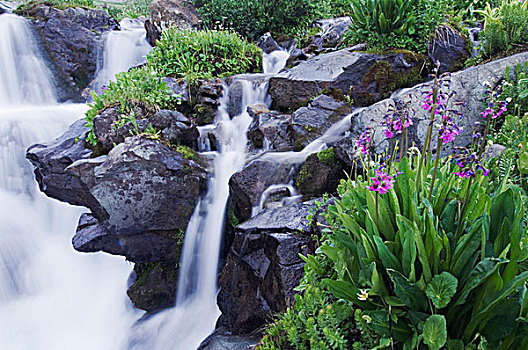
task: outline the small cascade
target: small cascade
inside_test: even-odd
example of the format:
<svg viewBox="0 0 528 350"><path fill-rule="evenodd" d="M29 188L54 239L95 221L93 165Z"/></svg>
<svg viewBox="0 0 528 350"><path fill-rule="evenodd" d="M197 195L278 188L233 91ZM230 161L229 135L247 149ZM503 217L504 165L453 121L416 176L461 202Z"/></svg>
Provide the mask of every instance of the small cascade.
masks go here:
<svg viewBox="0 0 528 350"><path fill-rule="evenodd" d="M242 169L246 161L247 139L246 133L252 120L247 111L247 106L258 103L263 103L269 106L269 99L267 93L268 84L266 80L260 84L240 76L239 80L243 86L242 113L236 116L230 116L228 112L229 87L224 85L224 94L218 110L216 123L218 152L214 152L214 173L209 182L208 193L197 206L188 226L182 253L176 305L174 308L153 316L135 327L134 334L130 347L134 349L196 349L203 340L213 331L220 312L216 303L218 263L226 206L229 194L229 179L236 172ZM284 59L278 59L273 53L263 59L273 59L278 64L283 64ZM271 64L267 67L272 71L280 71L283 67L275 67ZM276 51L276 55L282 55L281 51Z"/></svg>
<svg viewBox="0 0 528 350"><path fill-rule="evenodd" d="M146 36L146 32L143 22L139 20L126 18L120 22L121 31L110 31L105 34L103 49L99 54L98 64L95 82L93 88L99 94L103 86L107 84L110 80L114 80L115 74L126 71L132 67L143 65L146 61L146 56L152 48L147 41Z"/></svg>
<svg viewBox="0 0 528 350"><path fill-rule="evenodd" d="M21 17L11 14L2 14L0 17L0 107L5 107L13 105L30 104L50 104L55 102L55 91L51 76L51 72L46 66L37 45L35 36L27 20Z"/></svg>
<svg viewBox="0 0 528 350"><path fill-rule="evenodd" d="M39 191L31 164L24 158L27 146L52 139L61 134L71 123L84 115L87 106L83 104L57 104L51 73L47 68L27 20L11 14L1 14L0 19L0 280L0 349L87 349L113 350L123 348L128 336L127 332L136 315L123 292L126 288L126 277L132 267L121 258L102 254L85 255L74 251L69 238L74 231L80 214L83 210L48 198Z"/></svg>

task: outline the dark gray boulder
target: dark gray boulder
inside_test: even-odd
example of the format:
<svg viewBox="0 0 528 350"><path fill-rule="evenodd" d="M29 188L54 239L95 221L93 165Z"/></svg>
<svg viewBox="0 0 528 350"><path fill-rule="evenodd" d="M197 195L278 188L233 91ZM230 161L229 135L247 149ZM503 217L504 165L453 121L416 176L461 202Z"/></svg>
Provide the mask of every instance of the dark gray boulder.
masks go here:
<svg viewBox="0 0 528 350"><path fill-rule="evenodd" d="M269 92L272 99L272 108L282 110L294 110L308 103L314 96L318 96L324 91L336 91L349 96L360 106L368 105L390 96L391 92L399 88L413 85L423 80L422 69L426 57L409 53L392 53L384 55L371 54L362 52L352 52L345 49L315 56L282 73L270 79Z"/></svg>
<svg viewBox="0 0 528 350"><path fill-rule="evenodd" d="M236 216L242 221L250 219L253 207L259 204L262 193L271 185L288 183L295 173L295 164L290 164L287 162L282 163L271 159L256 159L248 164L240 171L234 174L229 181L230 193L231 199L234 205Z"/></svg>
<svg viewBox="0 0 528 350"><path fill-rule="evenodd" d="M167 28L172 27L183 29L199 28L202 22L194 6L191 1L181 0L154 0L149 4L150 18L145 22L145 26L147 33L147 39L152 46L155 46L156 42L160 37L162 31Z"/></svg>
<svg viewBox="0 0 528 350"><path fill-rule="evenodd" d="M160 130L162 138L174 144L182 144L196 149L196 141L199 136L198 130L189 118L177 111L164 110L160 110L153 115L152 117L148 118L148 122L157 130Z"/></svg>
<svg viewBox="0 0 528 350"><path fill-rule="evenodd" d="M136 307L148 312L152 312L175 305L178 277L178 260L170 260L164 261L144 263L135 263L131 278L133 281L132 285L127 289L127 294Z"/></svg>
<svg viewBox="0 0 528 350"><path fill-rule="evenodd" d="M206 171L199 162L186 158L176 150L168 148L158 141L139 136L135 136L127 139L116 147L106 156L78 161L68 167L67 171L75 175L81 184L88 189L95 202L86 203L99 223L89 230L81 228L74 237L74 247L82 252L103 250L113 254L125 255L130 261L153 261L174 259L175 248L184 231L192 214L197 201L205 189L206 183ZM168 244L160 244L164 240ZM142 238L146 243L142 245Z"/></svg>
<svg viewBox="0 0 528 350"><path fill-rule="evenodd" d="M440 62L440 72L453 72L463 68L466 60L471 57L471 51L469 50L468 39L463 36L460 32L449 26L445 25L441 25L436 31L434 37L428 45L428 54L433 62Z"/></svg>
<svg viewBox="0 0 528 350"><path fill-rule="evenodd" d="M75 205L86 205L94 200L86 187L72 174L66 171L66 168L75 162L81 159L90 159L92 152L86 148L85 134L89 131L85 125L87 120L81 119L71 125L63 135L52 141L31 146L27 151L26 156L35 167L35 176L41 190L50 197Z"/></svg>
<svg viewBox="0 0 528 350"><path fill-rule="evenodd" d="M260 341L261 337L253 335L233 335L229 332L225 330L226 329L222 327L217 329L208 337L203 341L200 345L197 350L249 350L254 349L255 345Z"/></svg>
<svg viewBox="0 0 528 350"><path fill-rule="evenodd" d="M249 127L247 134L251 146L254 150L259 149L267 149L280 152L291 150L291 145L288 134L288 127L290 126L292 116L274 111L255 114L250 113L253 119Z"/></svg>
<svg viewBox="0 0 528 350"><path fill-rule="evenodd" d="M274 51L282 49L272 36L271 33L267 32L258 39L256 43L257 46L262 49L263 52L268 54Z"/></svg>
<svg viewBox="0 0 528 350"><path fill-rule="evenodd" d="M289 126L287 131L293 150L297 151L301 150L312 141L320 136L334 124L342 119L351 112L351 108L347 103L336 101L333 97L325 95L320 95L311 102L309 106L300 108L294 112Z"/></svg>
<svg viewBox="0 0 528 350"><path fill-rule="evenodd" d="M306 217L313 203L300 203L263 212L236 228L235 237L231 250L227 258L227 263L220 276L220 291L218 297L218 304L223 314L221 321L226 330L235 334L249 333L265 324L273 314L285 310L288 304L292 302L295 294L294 289L298 284L303 274L304 263L298 254L306 255L312 253L314 248L309 234L311 230Z"/></svg>
<svg viewBox="0 0 528 350"><path fill-rule="evenodd" d="M56 77L59 81L59 96L61 100L67 100L82 101L81 92L93 79L96 71L97 61L97 55L101 42L101 34L106 31L119 29L119 24L104 11L100 10L79 8L69 8L62 10L47 6L38 4L20 14L34 19L33 23L41 39L42 45L53 66Z"/></svg>

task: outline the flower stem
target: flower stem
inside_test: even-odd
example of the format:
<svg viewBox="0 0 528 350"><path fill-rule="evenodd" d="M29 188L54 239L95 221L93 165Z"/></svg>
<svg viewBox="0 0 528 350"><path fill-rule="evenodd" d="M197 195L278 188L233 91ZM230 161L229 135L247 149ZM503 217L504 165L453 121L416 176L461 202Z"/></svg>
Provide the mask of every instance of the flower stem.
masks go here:
<svg viewBox="0 0 528 350"><path fill-rule="evenodd" d="M463 217L464 217L467 207L471 190L472 183L473 181L473 177L470 177L463 205L462 210L460 214L459 221L455 237L456 237L457 240L462 230Z"/></svg>
<svg viewBox="0 0 528 350"><path fill-rule="evenodd" d="M443 141L440 137L440 134L437 141L437 151L434 168L432 178L430 185L429 192L428 200L431 201L433 189L437 173L439 163L440 155L441 150L443 145Z"/></svg>
<svg viewBox="0 0 528 350"><path fill-rule="evenodd" d="M376 217L376 226L379 232L379 217L378 204L378 200L379 192L376 192L375 201Z"/></svg>

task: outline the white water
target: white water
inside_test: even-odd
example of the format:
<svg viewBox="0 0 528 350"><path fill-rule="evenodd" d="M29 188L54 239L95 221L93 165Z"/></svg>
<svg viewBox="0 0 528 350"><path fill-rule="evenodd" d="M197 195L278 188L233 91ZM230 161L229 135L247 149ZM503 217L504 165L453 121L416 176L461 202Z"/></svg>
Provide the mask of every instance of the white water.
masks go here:
<svg viewBox="0 0 528 350"><path fill-rule="evenodd" d="M92 349L113 350L125 347L130 327L137 313L126 303L126 277L132 267L124 259L104 254L81 254L74 251L70 242L80 213L84 210L47 198L38 190L30 164L25 158L25 150L31 144L50 140L60 134L75 120L83 116L86 106L79 104L57 104L50 74L35 42L35 38L26 21L13 15L0 15L0 275L0 349L19 350L33 349L46 350Z"/></svg>
<svg viewBox="0 0 528 350"><path fill-rule="evenodd" d="M110 31L104 34L105 36L103 50L99 53L98 66L93 90L100 94L103 85L106 85L110 80L114 80L116 73L127 71L129 68L146 63L146 56L152 48L147 41L146 36L146 32L143 22L135 19L131 19L125 18L120 23L121 31Z"/></svg>
<svg viewBox="0 0 528 350"><path fill-rule="evenodd" d="M207 195L197 207L187 229L182 255L176 307L156 315L136 327L131 345L135 349L179 349L184 350L197 348L204 339L213 331L220 312L216 303L218 263L225 211L229 190L228 182L230 177L244 166L246 158L247 142L246 133L252 119L247 112L247 106L256 103L269 103L267 93L267 82L255 85L249 81L243 80L243 112L231 119L227 111L227 86L224 87L224 95L217 115L216 126L219 148L214 157L214 175L210 180ZM277 72L283 68L266 65L268 58L277 59L272 54L265 58L264 68ZM278 58L275 62L281 64L286 61Z"/></svg>
<svg viewBox="0 0 528 350"><path fill-rule="evenodd" d="M55 100L55 95L53 85L51 79L51 73L44 63L37 46L35 44L35 37L27 21L20 17L10 14L2 14L0 22L0 53L1 57L0 66L0 106L17 105L31 103L38 104L49 103ZM38 80L38 84L34 83Z"/></svg>

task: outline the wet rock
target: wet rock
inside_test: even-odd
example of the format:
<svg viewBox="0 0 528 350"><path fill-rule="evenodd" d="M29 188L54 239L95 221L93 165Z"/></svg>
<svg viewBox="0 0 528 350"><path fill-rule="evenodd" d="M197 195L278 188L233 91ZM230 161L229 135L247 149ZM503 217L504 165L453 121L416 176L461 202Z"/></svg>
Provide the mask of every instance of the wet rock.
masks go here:
<svg viewBox="0 0 528 350"><path fill-rule="evenodd" d="M202 342L202 343L198 348L198 350L227 350L225 349L234 350L249 350L253 349L256 344L260 341L260 337L253 335L233 335L228 332L223 328L219 328L212 334Z"/></svg>
<svg viewBox="0 0 528 350"><path fill-rule="evenodd" d="M259 203L262 193L270 186L275 184L288 183L290 178L295 170L295 165L277 162L273 160L258 159L251 162L240 171L234 174L229 181L230 193L235 209L236 216L243 221L251 217L252 208Z"/></svg>
<svg viewBox="0 0 528 350"><path fill-rule="evenodd" d="M288 127L290 126L292 115L279 114L281 113L274 111L273 112L256 114L253 112L253 119L250 125L247 133L250 144L253 149L263 149L278 151L278 152L291 150L291 145L288 134Z"/></svg>
<svg viewBox="0 0 528 350"><path fill-rule="evenodd" d="M154 0L149 4L150 18L145 23L145 27L147 31L147 39L152 46L154 46L157 39L159 39L162 30L172 27L176 27L180 29L195 29L200 27L202 22L194 6L191 1L181 0Z"/></svg>
<svg viewBox="0 0 528 350"><path fill-rule="evenodd" d="M345 178L350 169L347 164L343 162L337 157L333 148L329 148L318 153L313 154L308 157L301 167L295 182L297 188L303 195L305 199L317 198L326 193L331 194L335 192L341 179Z"/></svg>
<svg viewBox="0 0 528 350"><path fill-rule="evenodd" d="M89 208L98 221L97 225L88 230L81 226L74 238L74 248L83 251L96 251L101 250L113 254L125 255L129 260L142 262L174 259L180 239L192 214L197 201L205 190L206 182L206 172L202 165L191 159L187 159L180 153L163 145L158 141L135 135L111 150L109 155L87 160L80 160L69 166L67 170L77 178L81 184L96 201L82 204Z"/></svg>
<svg viewBox="0 0 528 350"><path fill-rule="evenodd" d="M136 263L131 277L133 281L132 285L127 289L127 294L133 303L135 307L150 312L160 310L174 305L176 300L176 294L178 278L178 260L165 261L146 263Z"/></svg>
<svg viewBox="0 0 528 350"><path fill-rule="evenodd" d="M196 124L201 126L209 124L213 122L223 93L223 87L221 82L201 80L196 93L196 103L194 107L195 121Z"/></svg>
<svg viewBox="0 0 528 350"><path fill-rule="evenodd" d="M341 44L344 34L348 29L351 23L350 17L341 17L337 18L316 20L312 26L321 28L321 32L311 38L311 42L303 51L307 53L320 52L330 49L335 49Z"/></svg>
<svg viewBox="0 0 528 350"><path fill-rule="evenodd" d="M266 211L237 227L235 235L235 239L227 259L227 263L220 276L220 291L218 297L218 304L223 314L221 321L226 330L235 334L242 334L251 332L265 324L273 314L284 311L288 304L292 302L295 294L294 288L298 285L303 273L304 262L300 259L299 254L312 254L314 248L311 240L308 235L310 231L306 217L312 205L311 203L303 203Z"/></svg>
<svg viewBox="0 0 528 350"><path fill-rule="evenodd" d="M198 130L191 120L180 112L167 110L160 110L147 120L151 125L158 130L161 130L161 134L162 138L174 144L181 144L196 149L196 142L199 136Z"/></svg>
<svg viewBox="0 0 528 350"><path fill-rule="evenodd" d="M229 88L227 91L228 97L227 111L231 117L232 117L242 114L244 91L252 90L254 86L260 85L265 81L265 77L258 75L241 75L228 78ZM243 79L239 79L239 77L243 77Z"/></svg>
<svg viewBox="0 0 528 350"><path fill-rule="evenodd" d="M85 205L91 201L95 201L84 185L72 174L65 170L68 166L77 161L83 159L90 159L92 152L86 146L85 134L88 132L85 119L80 119L71 125L63 135L52 141L31 146L27 151L26 156L35 167L35 176L41 190L50 197L75 205Z"/></svg>
<svg viewBox="0 0 528 350"><path fill-rule="evenodd" d="M445 25L441 25L436 31L434 37L428 46L428 54L433 62L440 61L440 72L453 72L463 68L466 60L471 57L471 53L468 49L468 43L466 38L461 33L449 26Z"/></svg>
<svg viewBox="0 0 528 350"><path fill-rule="evenodd" d="M282 49L277 42L273 39L272 35L268 32L263 35L257 40L256 45L260 48L261 48L263 52L268 54L274 51Z"/></svg>
<svg viewBox="0 0 528 350"><path fill-rule="evenodd" d="M464 118L459 120L459 125L464 128L460 135L455 139L454 146L467 146L472 142L473 126L476 121L481 121L482 103L482 97L485 90L483 83L502 78L507 66L513 67L528 61L528 53L522 53L453 73L451 77L451 90L458 92L451 100L452 105L460 109L464 114ZM368 125L375 131L373 142L376 151L381 152L388 144L383 134L381 123L388 108L396 100L410 100L412 109L416 112L414 119L414 125L409 129L410 135L410 141L414 141L419 149L423 148L430 115L421 108L423 85L418 85L394 96L390 99L383 100L371 106L355 111L351 118L352 122L350 139L356 140ZM432 146L434 151L437 144L433 141ZM445 154L449 153L450 149L444 148ZM437 139L434 135L433 140Z"/></svg>
<svg viewBox="0 0 528 350"><path fill-rule="evenodd" d="M423 80L421 72L425 58L411 53L393 53L385 55L379 55L360 52L351 52L347 49L315 56L284 72L270 79L269 92L272 99L272 108L282 110L293 110L307 104L313 96L318 96L324 90L340 90L342 94L349 95L357 105L368 105L387 97L398 88L413 85Z"/></svg>
<svg viewBox="0 0 528 350"><path fill-rule="evenodd" d="M292 121L288 128L288 134L293 150L298 151L302 150L306 145L320 136L326 131L335 123L339 121L351 112L351 108L347 103L336 101L333 97L325 95L320 95L310 103L309 107L302 107L293 113Z"/></svg>
<svg viewBox="0 0 528 350"><path fill-rule="evenodd" d="M98 50L102 42L102 32L119 29L119 24L104 11L100 10L79 8L69 8L62 10L48 6L38 4L21 14L34 19L33 23L41 39L42 45L53 66L56 77L60 82L58 85L60 100L67 100L82 101L81 92L93 79L96 71Z"/></svg>

